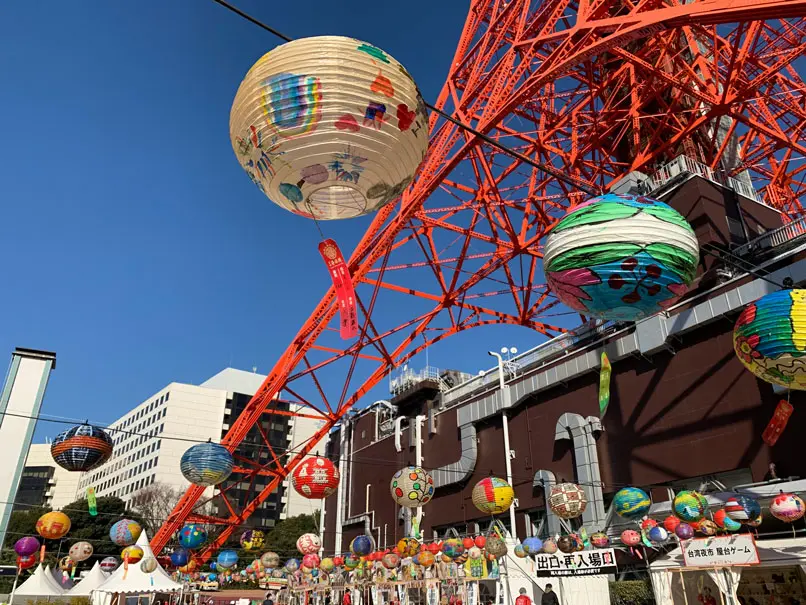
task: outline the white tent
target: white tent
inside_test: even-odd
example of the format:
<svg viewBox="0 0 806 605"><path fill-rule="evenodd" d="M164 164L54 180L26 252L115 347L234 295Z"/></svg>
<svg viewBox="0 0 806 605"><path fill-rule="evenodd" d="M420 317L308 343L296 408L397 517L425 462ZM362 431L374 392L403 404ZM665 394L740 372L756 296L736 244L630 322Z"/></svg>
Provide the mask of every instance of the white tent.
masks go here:
<svg viewBox="0 0 806 605"><path fill-rule="evenodd" d="M53 568L51 571L51 576L57 585L63 592L67 592L74 587L74 582L70 578L69 574L65 577L65 572L57 568Z"/></svg>
<svg viewBox="0 0 806 605"><path fill-rule="evenodd" d="M108 574L101 570L99 562L96 561L91 571L72 588L67 594L70 596L90 596L91 592L96 589L107 580Z"/></svg>
<svg viewBox="0 0 806 605"><path fill-rule="evenodd" d="M53 572L49 566L45 566L44 570L47 582L57 591L57 594L64 594L66 591L53 576Z"/></svg>
<svg viewBox="0 0 806 605"><path fill-rule="evenodd" d="M32 575L15 590L14 596L60 596L64 593L53 582L49 572L40 564L36 569Z"/></svg>
<svg viewBox="0 0 806 605"><path fill-rule="evenodd" d="M127 571L122 563L101 585L92 591L93 603L98 604L108 602L112 594L127 593L164 593L181 591L183 587L180 583L174 582L158 563L157 569L150 574L143 572L139 562L135 564L129 564ZM144 550L144 558L154 557L148 542L148 538L144 530L136 544Z"/></svg>

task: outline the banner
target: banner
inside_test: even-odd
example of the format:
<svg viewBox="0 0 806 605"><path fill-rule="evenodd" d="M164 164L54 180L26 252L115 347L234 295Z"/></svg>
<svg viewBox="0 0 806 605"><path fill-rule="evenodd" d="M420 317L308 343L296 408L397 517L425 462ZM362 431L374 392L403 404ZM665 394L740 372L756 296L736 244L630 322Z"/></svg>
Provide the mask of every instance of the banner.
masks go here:
<svg viewBox="0 0 806 605"><path fill-rule="evenodd" d="M612 368L606 353L603 351L601 355L600 381L599 388L599 397L600 419L604 418L606 412L609 404L610 396L610 381Z"/></svg>
<svg viewBox="0 0 806 605"><path fill-rule="evenodd" d="M735 534L730 536L693 539L681 542L684 566L691 567L726 567L734 565L758 565L760 561L755 542L752 534Z"/></svg>
<svg viewBox="0 0 806 605"><path fill-rule="evenodd" d="M596 549L596 550L576 552L568 554L559 553L553 554L539 554L535 556L536 566L536 576L541 577L578 576L591 575L612 574L617 572L617 567L614 549Z"/></svg>
<svg viewBox="0 0 806 605"><path fill-rule="evenodd" d="M762 441L771 447L774 446L785 428L794 409L792 405L782 399L778 404L771 419L762 435Z"/></svg>
<svg viewBox="0 0 806 605"><path fill-rule="evenodd" d="M97 504L95 491L94 487L87 487L87 495L89 514L92 516L97 516L98 513L97 508Z"/></svg>
<svg viewBox="0 0 806 605"><path fill-rule="evenodd" d="M358 335L357 306L355 291L347 265L339 248L334 240L327 239L319 243L319 251L331 275L339 306L340 316L340 334L342 339L349 339L354 338Z"/></svg>

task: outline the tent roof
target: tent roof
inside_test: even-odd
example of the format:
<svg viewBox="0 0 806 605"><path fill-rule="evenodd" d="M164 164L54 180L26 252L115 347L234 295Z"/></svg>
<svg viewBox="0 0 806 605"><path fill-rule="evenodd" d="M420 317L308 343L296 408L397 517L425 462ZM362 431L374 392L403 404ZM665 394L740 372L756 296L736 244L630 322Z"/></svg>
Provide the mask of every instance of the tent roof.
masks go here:
<svg viewBox="0 0 806 605"><path fill-rule="evenodd" d="M45 576L47 581L57 592L57 594L64 594L66 591L55 578L51 569L49 565L46 565L44 569Z"/></svg>
<svg viewBox="0 0 806 605"><path fill-rule="evenodd" d="M66 579L62 570L54 567L51 571L50 569L51 576L57 585L64 592L68 591L73 588L75 584L72 580L68 574Z"/></svg>
<svg viewBox="0 0 806 605"><path fill-rule="evenodd" d="M96 589L107 580L108 576L103 570L101 570L99 562L96 561L91 571L72 588L68 593L71 596L89 596L92 590Z"/></svg>
<svg viewBox="0 0 806 605"><path fill-rule="evenodd" d="M756 541L761 567L771 567L806 564L806 538L790 538L788 539L766 540ZM665 569L684 568L684 563L681 548L677 547L651 563L649 567L653 571Z"/></svg>
<svg viewBox="0 0 806 605"><path fill-rule="evenodd" d="M14 594L22 596L58 596L63 594L63 590L59 589L49 572L40 563L33 574L21 585L16 590Z"/></svg>
<svg viewBox="0 0 806 605"><path fill-rule="evenodd" d="M95 590L100 592L119 593L146 593L173 592L182 590L182 584L173 581L158 563L155 572L148 574L143 572L139 563L128 565L128 571L123 563ZM136 544L144 550L144 558L155 557L149 545L146 531L143 530Z"/></svg>

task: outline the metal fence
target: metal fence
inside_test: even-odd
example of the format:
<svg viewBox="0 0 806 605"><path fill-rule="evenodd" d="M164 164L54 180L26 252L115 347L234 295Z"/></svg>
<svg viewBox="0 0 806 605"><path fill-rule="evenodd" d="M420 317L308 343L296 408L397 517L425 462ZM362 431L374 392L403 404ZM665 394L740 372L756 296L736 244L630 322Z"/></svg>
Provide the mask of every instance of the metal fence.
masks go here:
<svg viewBox="0 0 806 605"><path fill-rule="evenodd" d="M740 256L752 251L761 251L775 248L806 234L806 216L794 221L788 223L777 229L770 231L747 243L737 247L733 250L733 254Z"/></svg>
<svg viewBox="0 0 806 605"><path fill-rule="evenodd" d="M648 179L651 190L659 188L679 174L688 173L697 175L710 181L724 186L748 198L763 204L765 203L752 186L730 176L719 174L707 166L684 155L680 155L659 169Z"/></svg>

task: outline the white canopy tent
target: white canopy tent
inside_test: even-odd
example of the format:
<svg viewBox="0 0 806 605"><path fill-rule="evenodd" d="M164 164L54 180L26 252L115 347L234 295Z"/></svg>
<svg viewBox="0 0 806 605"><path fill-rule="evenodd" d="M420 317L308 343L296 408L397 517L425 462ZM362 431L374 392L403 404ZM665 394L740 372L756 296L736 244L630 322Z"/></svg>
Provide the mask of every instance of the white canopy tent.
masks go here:
<svg viewBox="0 0 806 605"><path fill-rule="evenodd" d="M172 580L158 563L155 572L149 573L143 572L139 563L129 564L127 570L125 565L121 565L99 586L91 591L93 603L95 605L105 605L110 602L114 594L145 594L179 592L183 589L183 585ZM143 530L136 544L144 551L144 558L154 557L153 553L149 546L147 534Z"/></svg>
<svg viewBox="0 0 806 605"><path fill-rule="evenodd" d="M90 596L91 592L96 589L108 579L109 575L101 570L99 562L96 561L91 571L72 588L67 594L70 596Z"/></svg>
<svg viewBox="0 0 806 605"><path fill-rule="evenodd" d="M53 571L48 564L44 569L46 579L50 585L54 587L58 594L63 594L66 592L64 588L58 582L53 575Z"/></svg>
<svg viewBox="0 0 806 605"><path fill-rule="evenodd" d="M31 576L16 589L13 594L14 598L21 597L44 597L61 596L65 593L60 590L53 580L49 572L40 564Z"/></svg>
<svg viewBox="0 0 806 605"><path fill-rule="evenodd" d="M69 573L65 578L65 572L57 568L53 568L50 572L50 574L56 584L62 591L66 593L74 587L74 582L70 578Z"/></svg>
<svg viewBox="0 0 806 605"><path fill-rule="evenodd" d="M673 598L678 592L685 602L685 586L679 582L673 586L673 572L681 572L706 574L718 589L727 605L734 605L738 603L737 591L741 577L743 567L738 566L719 568L686 568L681 548L678 547L651 563L649 567L656 605L671 605L682 600ZM756 541L760 564L752 567L778 567L806 565L806 537L786 539Z"/></svg>

